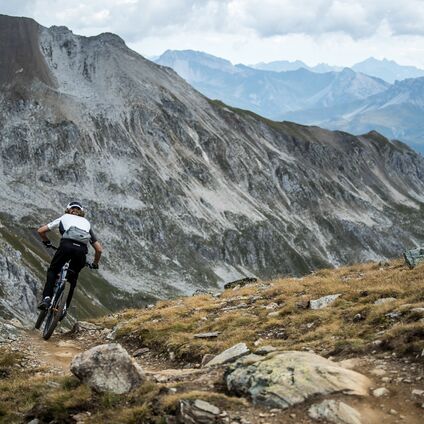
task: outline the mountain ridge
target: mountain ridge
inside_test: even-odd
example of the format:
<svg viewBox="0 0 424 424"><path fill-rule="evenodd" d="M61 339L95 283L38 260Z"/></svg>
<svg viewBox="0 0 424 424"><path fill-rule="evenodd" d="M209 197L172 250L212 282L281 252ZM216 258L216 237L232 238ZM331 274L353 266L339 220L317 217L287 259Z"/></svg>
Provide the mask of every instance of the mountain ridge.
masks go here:
<svg viewBox="0 0 424 424"><path fill-rule="evenodd" d="M237 65L230 69L228 61L225 68L210 70L206 65L199 67L197 60L201 55L198 51L195 58L188 53L179 59L179 67L177 71L203 93L210 97L220 99L236 107L247 109L276 120L290 120L309 125L317 125L332 129L338 129L359 134L375 129L383 133L386 137L401 139L408 143L420 152L424 152L422 128L420 124L422 113L421 105L424 98L424 90L419 83L421 77L404 79L391 84L377 78L345 68L338 72L317 74L303 68L294 71L278 72L253 70L242 65ZM389 108L381 107L375 102L376 97L382 99L386 96L392 96L393 105ZM408 87L411 83L415 85L415 94ZM168 60L167 65L175 67L175 62ZM177 51L173 53L174 60L181 54ZM395 99L392 94L397 90L399 98ZM397 106L403 98L402 107ZM242 69L244 73L236 73Z"/></svg>
<svg viewBox="0 0 424 424"><path fill-rule="evenodd" d="M48 29L39 25L35 43L37 53L53 77L47 81L24 72L12 74L0 93L0 213L2 226L12 231L0 233L3 263L11 264L0 276L0 290L8 295L1 299L0 314L14 314L14 283L18 281L28 289L20 298L22 314L32 319L48 258L33 236L37 226L59 216L70 199L81 199L105 250L96 284L87 278L80 288L82 295L76 308L87 313L116 307L144 305L154 299L189 294L199 288L219 288L229 281L247 276L303 275L317 268L398 255L406 247L418 245L424 236L420 224L424 185L424 159L402 146L371 134L360 137L287 122L278 123L206 98L169 68L154 64L123 45L119 39L106 34L99 37L80 37L63 28ZM30 271L29 281L22 281L18 269ZM0 57L7 59L11 53L0 44ZM9 37L14 37L16 25L10 25ZM28 21L10 18L12 22L23 25Z"/></svg>
<svg viewBox="0 0 424 424"><path fill-rule="evenodd" d="M388 84L379 79L356 73L346 67L340 72L316 73L304 68L283 72L264 71L251 68L244 65L233 65L228 61L198 52L188 51L167 51L155 62L173 68L181 76L207 96L220 99L236 107L251 109L255 112L273 119L279 119L284 113L304 109L314 105L318 107L331 105L356 100L382 91L387 88ZM340 83L344 88L339 87Z"/></svg>

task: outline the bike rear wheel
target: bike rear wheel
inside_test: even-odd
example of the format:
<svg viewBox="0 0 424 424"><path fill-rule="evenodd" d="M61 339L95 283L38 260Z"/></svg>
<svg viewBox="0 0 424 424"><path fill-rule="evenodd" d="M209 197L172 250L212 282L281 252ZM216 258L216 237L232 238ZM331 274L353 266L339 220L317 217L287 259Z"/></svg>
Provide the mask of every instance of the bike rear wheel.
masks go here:
<svg viewBox="0 0 424 424"><path fill-rule="evenodd" d="M57 299L48 311L46 320L45 325L43 331L43 337L46 341L51 337L59 321L65 307L69 292L71 286L66 282L62 291L56 298Z"/></svg>

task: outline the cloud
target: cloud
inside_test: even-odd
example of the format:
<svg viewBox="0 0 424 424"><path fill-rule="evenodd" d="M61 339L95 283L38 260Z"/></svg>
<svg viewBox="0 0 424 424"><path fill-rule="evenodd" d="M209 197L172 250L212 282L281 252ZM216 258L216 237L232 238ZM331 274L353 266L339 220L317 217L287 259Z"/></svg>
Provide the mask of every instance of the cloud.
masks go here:
<svg viewBox="0 0 424 424"><path fill-rule="evenodd" d="M331 33L343 33L355 38L362 38L370 36L377 31L386 15L381 9L372 6L372 2L360 0L250 0L233 0L231 7L234 14L242 21L244 26L256 31L258 35L265 37L276 36L282 36L290 34L303 34L315 36L319 36Z"/></svg>
<svg viewBox="0 0 424 424"><path fill-rule="evenodd" d="M424 2L420 0L403 0L401 4L396 0L275 0L232 0L231 8L236 16L242 21L244 26L250 28L263 37L280 36L299 33L314 36L319 36L334 33L343 33L355 39L370 37L375 34L383 27L387 27L392 35L424 35L424 28L422 24L424 17Z"/></svg>
<svg viewBox="0 0 424 424"><path fill-rule="evenodd" d="M30 16L32 8L33 1L29 0L13 0L15 1L7 0L0 0L0 14L10 15L17 16Z"/></svg>
<svg viewBox="0 0 424 424"><path fill-rule="evenodd" d="M401 5L398 0L223 0L74 0L0 0L0 13L29 15L44 25L65 25L71 28L74 32L89 35L107 31L117 33L129 42L136 42L147 37L171 36L183 32L189 34L234 34L248 36L253 33L260 38L283 37L292 34L302 34L314 37L320 37L332 34L343 34L355 39L362 39L372 37L384 28L392 35L424 35L424 0L403 0Z"/></svg>
<svg viewBox="0 0 424 424"><path fill-rule="evenodd" d="M54 25L64 25L69 27L75 32L87 35L102 32L116 32L128 41L134 41L150 35L170 34L182 31L217 29L221 27L222 20L225 16L226 1L198 0L170 0L166 1L136 0L92 0L88 1L74 0L70 2L66 0L34 0L26 3L31 5L29 11L30 15L42 24L47 26ZM9 10L14 8L9 6Z"/></svg>

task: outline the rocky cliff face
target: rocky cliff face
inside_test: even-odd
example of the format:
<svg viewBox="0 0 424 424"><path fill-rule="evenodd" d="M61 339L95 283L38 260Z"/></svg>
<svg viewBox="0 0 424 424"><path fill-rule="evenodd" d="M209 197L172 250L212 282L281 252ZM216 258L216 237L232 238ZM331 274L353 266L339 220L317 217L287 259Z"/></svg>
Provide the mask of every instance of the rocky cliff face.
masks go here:
<svg viewBox="0 0 424 424"><path fill-rule="evenodd" d="M31 310L48 259L32 236L36 226L56 218L70 199L79 199L87 205L88 216L106 249L100 278L94 282L88 275L83 298L87 315L94 306L112 308L122 304L146 301L146 297L160 297L189 292L201 286L216 286L245 275L255 275L265 278L280 274L301 274L317 267L398 255L405 248L421 242L423 233L420 223L424 184L424 160L404 145L390 142L374 132L360 137L287 123L276 123L247 112L232 109L203 97L168 68L156 65L127 48L119 37L108 33L89 38L77 36L64 27L45 28L28 19L0 16L1 39L0 58L9 67L1 74L0 113L0 208L2 225L13 235L2 234L2 264L18 252L28 259L22 266L29 270L31 260L40 268L26 303L26 310ZM3 293L12 284L2 265L0 284ZM25 278L15 271L14 277L22 282Z"/></svg>

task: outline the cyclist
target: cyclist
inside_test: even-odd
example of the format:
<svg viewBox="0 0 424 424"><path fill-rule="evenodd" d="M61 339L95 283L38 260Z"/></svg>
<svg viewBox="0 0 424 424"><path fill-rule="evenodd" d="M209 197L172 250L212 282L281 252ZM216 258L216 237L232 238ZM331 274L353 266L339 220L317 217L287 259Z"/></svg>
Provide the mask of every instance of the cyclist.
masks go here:
<svg viewBox="0 0 424 424"><path fill-rule="evenodd" d="M70 261L69 268L67 272L67 279L70 284L70 289L68 298L65 307L69 307L77 281L79 273L86 263L87 245L89 241L95 250L95 256L91 268L98 269L100 258L103 250L101 245L95 236L91 228L90 222L85 218L85 212L80 202L72 201L66 207L65 214L46 225L41 226L38 231L43 243L47 247L51 247L52 245L46 234L49 231L58 228L62 236L59 247L52 260L47 272L47 280L43 292L43 298L37 309L45 310L49 308L54 289L56 279L61 269L66 262Z"/></svg>

